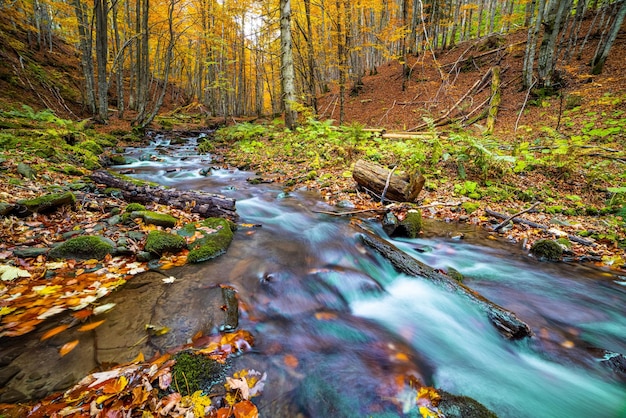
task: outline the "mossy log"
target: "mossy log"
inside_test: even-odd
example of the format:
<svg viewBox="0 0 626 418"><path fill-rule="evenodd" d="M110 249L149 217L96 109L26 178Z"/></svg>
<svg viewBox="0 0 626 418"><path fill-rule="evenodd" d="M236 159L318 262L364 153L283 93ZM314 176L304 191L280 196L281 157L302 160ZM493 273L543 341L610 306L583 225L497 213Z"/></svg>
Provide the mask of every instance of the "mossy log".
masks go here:
<svg viewBox="0 0 626 418"><path fill-rule="evenodd" d="M141 182L134 182L106 171L99 170L92 173L91 178L95 182L120 189L124 198L128 201L144 203L153 202L182 209L189 209L193 212L205 217L220 217L234 220L238 219L235 206L235 200L224 196L197 191L181 191L174 189L168 189L163 187Z"/></svg>
<svg viewBox="0 0 626 418"><path fill-rule="evenodd" d="M421 174L407 174L403 172L396 173L384 167L369 161L362 160L358 160L354 166L353 175L353 179L363 188L375 194L379 197L389 201L410 202L416 201L418 195L422 189L425 179Z"/></svg>
<svg viewBox="0 0 626 418"><path fill-rule="evenodd" d="M390 243L368 231L362 229L361 240L365 245L375 250L392 263L395 269L410 276L424 278L449 291L460 294L476 305L480 310L484 312L501 335L508 339L520 339L531 336L532 332L529 326L518 318L511 312L490 301L481 295L454 279L414 259Z"/></svg>

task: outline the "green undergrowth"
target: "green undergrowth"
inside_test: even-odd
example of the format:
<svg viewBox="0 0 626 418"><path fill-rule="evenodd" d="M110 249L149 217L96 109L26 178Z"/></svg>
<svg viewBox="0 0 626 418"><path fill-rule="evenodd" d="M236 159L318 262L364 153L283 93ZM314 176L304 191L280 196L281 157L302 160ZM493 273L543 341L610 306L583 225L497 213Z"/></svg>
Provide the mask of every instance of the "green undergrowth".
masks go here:
<svg viewBox="0 0 626 418"><path fill-rule="evenodd" d="M107 148L115 146L117 142L117 137L98 133L93 129L88 121L75 121L59 118L50 110L36 111L25 105L20 109L0 110L0 151L9 157L13 156L17 159L29 160L33 157L38 157L45 160L46 167L41 167L68 174L77 174L83 171L77 167L89 170L101 168L101 157Z"/></svg>
<svg viewBox="0 0 626 418"><path fill-rule="evenodd" d="M520 127L519 132L505 141L495 136L475 134L462 126L454 126L443 132L427 119L428 131L414 138L388 139L357 124L338 127L331 120L320 121L308 116L295 130L286 129L280 120L262 124L242 123L217 130L216 137L200 143L200 150L206 152L225 149L229 160L242 169L273 173L284 178L286 186L304 185L322 188L341 178L351 179L353 165L359 159L366 159L387 167L410 172L421 172L426 178L425 189L434 193L441 188L469 202L463 208L471 214L484 202L543 201L540 209L551 215L612 216L611 222L616 223L616 236L622 236L626 230L620 211L626 206L626 177L623 167L626 156L624 152L626 113L620 110L608 110L599 114L593 125L582 123L590 111L574 106L562 115L563 124L559 130L553 128ZM559 189L563 182L571 184L581 182L575 187L584 197ZM540 182L526 181L535 177L549 180ZM619 97L610 103L623 103ZM525 180L529 185L520 188Z"/></svg>

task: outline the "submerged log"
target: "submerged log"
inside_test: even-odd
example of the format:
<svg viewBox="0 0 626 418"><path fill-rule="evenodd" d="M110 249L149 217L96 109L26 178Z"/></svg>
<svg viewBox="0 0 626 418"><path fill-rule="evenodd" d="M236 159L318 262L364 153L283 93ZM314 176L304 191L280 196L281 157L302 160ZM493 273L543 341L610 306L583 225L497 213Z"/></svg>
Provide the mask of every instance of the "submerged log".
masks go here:
<svg viewBox="0 0 626 418"><path fill-rule="evenodd" d="M411 276L425 278L435 283L439 286L447 290L461 295L468 299L484 312L501 335L508 339L520 339L531 336L532 332L529 326L518 318L511 312L490 301L476 292L446 275L414 259L387 241L368 231L362 230L361 239L365 245L375 250L392 263L396 270Z"/></svg>
<svg viewBox="0 0 626 418"><path fill-rule="evenodd" d="M181 209L188 209L192 212L197 213L204 217L219 217L237 220L238 216L236 212L235 204L235 200L220 195L207 193L199 191L181 191L174 189L170 189L144 182L139 182L119 176L114 175L106 171L100 170L92 173L91 178L95 182L120 189L123 196L127 201L145 203L152 202L175 207Z"/></svg>
<svg viewBox="0 0 626 418"><path fill-rule="evenodd" d="M358 160L355 165L353 172L353 179L362 187L369 191L374 193L382 200L405 202L415 202L424 184L425 178L420 174L407 174L402 172L396 173L386 168L374 163L363 160Z"/></svg>

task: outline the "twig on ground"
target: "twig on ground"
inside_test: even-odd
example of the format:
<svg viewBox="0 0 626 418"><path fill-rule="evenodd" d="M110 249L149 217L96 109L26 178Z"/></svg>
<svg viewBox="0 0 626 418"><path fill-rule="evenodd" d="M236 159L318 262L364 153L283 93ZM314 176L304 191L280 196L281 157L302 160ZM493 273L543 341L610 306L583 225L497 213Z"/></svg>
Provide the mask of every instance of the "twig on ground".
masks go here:
<svg viewBox="0 0 626 418"><path fill-rule="evenodd" d="M512 220L517 217L525 213L529 212L537 206L543 202L538 201L534 203L530 206L530 207L524 210L518 212L512 215L507 218L502 222L495 227L494 226L494 231L497 231L506 225Z"/></svg>

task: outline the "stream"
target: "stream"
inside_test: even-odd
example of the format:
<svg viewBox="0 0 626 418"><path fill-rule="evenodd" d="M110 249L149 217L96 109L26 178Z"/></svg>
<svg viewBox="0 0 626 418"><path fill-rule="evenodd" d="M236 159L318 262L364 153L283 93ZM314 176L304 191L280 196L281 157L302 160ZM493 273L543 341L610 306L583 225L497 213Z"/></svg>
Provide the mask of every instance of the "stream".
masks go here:
<svg viewBox="0 0 626 418"><path fill-rule="evenodd" d="M236 198L240 223L259 225L239 229L227 253L213 261L166 270L163 274L177 278L172 285L148 274L106 298L118 304L105 324L96 329L97 345L80 344L72 359L61 358L56 367L75 370L64 374L55 385L60 388L88 372L95 355L102 362L133 358L140 350L148 357L153 351L184 343L199 330L208 333L218 330L221 316L216 285L230 285L237 291L241 309L238 327L251 331L256 341L253 350L232 360L231 371L246 368L268 373L264 393L255 400L262 417L308 416L313 417L420 416L415 405L415 392L397 394L397 376L413 375L422 382L453 394L471 397L502 417L626 417L626 365L616 353L626 353L626 278L585 264L537 262L516 244L488 238L487 232L471 224L450 224L426 219L423 235L418 239L395 239L392 243L423 263L445 271L452 267L462 273L468 286L529 324L535 336L514 342L501 337L483 313L461 296L448 292L427 281L397 273L390 263L360 243L359 231L348 217L334 217L316 212L333 210L313 191L301 190L285 193L278 184L251 184L247 181L254 173L222 168L207 155L196 155L194 138L181 145L171 145L168 139L158 135L148 148L127 148L128 164L114 169L133 170L132 176L176 188L200 190ZM21 361L20 368L41 368L55 352L54 341L39 344L35 336L20 341L34 353ZM147 323L168 326L172 331L149 344L138 344L133 329L139 336ZM377 221L363 217L359 222L382 237L387 237ZM215 166L206 177L200 171Z"/></svg>

